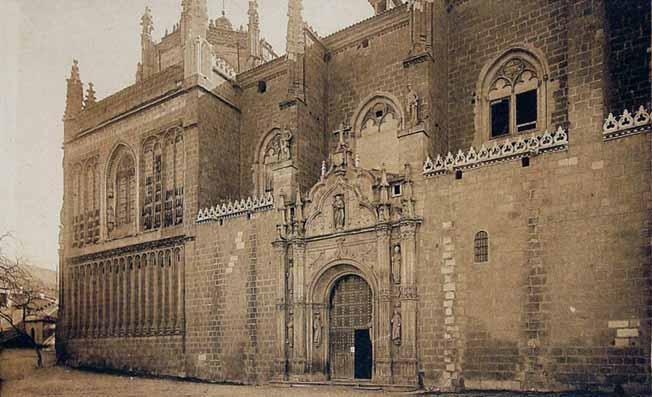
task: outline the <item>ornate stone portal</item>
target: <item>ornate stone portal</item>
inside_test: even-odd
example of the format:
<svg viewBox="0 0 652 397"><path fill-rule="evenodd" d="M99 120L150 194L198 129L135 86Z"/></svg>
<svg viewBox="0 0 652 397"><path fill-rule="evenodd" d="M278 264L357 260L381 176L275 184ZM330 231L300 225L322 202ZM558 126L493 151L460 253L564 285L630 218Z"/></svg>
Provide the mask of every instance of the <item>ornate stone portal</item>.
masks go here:
<svg viewBox="0 0 652 397"><path fill-rule="evenodd" d="M279 379L310 381L337 379L368 379L380 383L413 384L417 382L416 337L416 303L417 295L415 279L416 234L421 221L413 216L413 212L404 210L406 204L390 194L387 173L372 172L355 166L346 142L341 141L337 152L333 157L338 163L321 172L323 176L304 199L298 192L294 201L283 202L279 210L285 223L278 226L279 238L275 243L283 276L278 298L278 338L277 373ZM401 176L405 186L411 183L409 175ZM413 201L411 195L402 200Z"/></svg>

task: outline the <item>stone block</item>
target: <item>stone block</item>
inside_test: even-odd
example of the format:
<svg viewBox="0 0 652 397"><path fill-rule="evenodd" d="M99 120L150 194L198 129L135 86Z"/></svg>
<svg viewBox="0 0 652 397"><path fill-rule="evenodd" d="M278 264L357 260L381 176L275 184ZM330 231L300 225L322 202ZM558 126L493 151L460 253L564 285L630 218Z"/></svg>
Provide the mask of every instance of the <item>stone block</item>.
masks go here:
<svg viewBox="0 0 652 397"><path fill-rule="evenodd" d="M636 328L625 328L623 329L618 329L617 332L617 337L620 338L637 338L639 335L639 330Z"/></svg>
<svg viewBox="0 0 652 397"><path fill-rule="evenodd" d="M629 322L626 320L616 320L612 321L609 321L608 323L608 327L613 329L622 328L626 328L629 326Z"/></svg>

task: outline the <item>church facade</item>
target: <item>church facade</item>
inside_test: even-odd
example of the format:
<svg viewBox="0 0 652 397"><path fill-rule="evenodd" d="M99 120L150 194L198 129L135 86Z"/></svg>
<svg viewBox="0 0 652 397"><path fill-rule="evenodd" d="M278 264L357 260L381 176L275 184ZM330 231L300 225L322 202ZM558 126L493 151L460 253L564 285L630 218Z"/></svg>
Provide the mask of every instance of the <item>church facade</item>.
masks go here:
<svg viewBox="0 0 652 397"><path fill-rule="evenodd" d="M91 83L85 92L76 60L70 74L64 123L64 204L62 209L60 314L57 326L57 355L70 365L225 382L360 382L406 388L534 390L649 388L652 315L652 159L650 7L646 1L369 0L374 16L326 37L319 36L303 21L301 0L288 0L287 54L279 56L261 36L257 2L249 1L248 28L235 29L225 15L211 21L205 0L183 0L179 24L157 41L152 37L153 17L148 9L142 17L141 56L134 85L98 101Z"/></svg>

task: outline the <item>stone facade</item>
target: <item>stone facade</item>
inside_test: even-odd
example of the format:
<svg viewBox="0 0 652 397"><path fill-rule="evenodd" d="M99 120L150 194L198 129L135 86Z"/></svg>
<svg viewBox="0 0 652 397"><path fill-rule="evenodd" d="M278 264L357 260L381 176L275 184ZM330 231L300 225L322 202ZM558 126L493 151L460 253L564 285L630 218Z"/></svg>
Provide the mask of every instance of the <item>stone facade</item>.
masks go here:
<svg viewBox="0 0 652 397"><path fill-rule="evenodd" d="M324 38L317 35L303 22L301 0L290 0L287 55L278 58L260 36L256 1L249 1L249 30L235 31L225 16L209 22L205 0L183 0L180 23L157 44L151 38L153 18L147 10L142 19L142 58L135 85L97 101L91 85L85 95L76 61L69 77L64 136L64 197L61 260L61 311L58 327L58 355L72 365L226 382L317 381L368 379L373 383L446 389L566 390L566 389L650 388L652 183L652 132L650 85L650 7L640 2L609 1L505 1L455 0L369 1L376 15Z"/></svg>

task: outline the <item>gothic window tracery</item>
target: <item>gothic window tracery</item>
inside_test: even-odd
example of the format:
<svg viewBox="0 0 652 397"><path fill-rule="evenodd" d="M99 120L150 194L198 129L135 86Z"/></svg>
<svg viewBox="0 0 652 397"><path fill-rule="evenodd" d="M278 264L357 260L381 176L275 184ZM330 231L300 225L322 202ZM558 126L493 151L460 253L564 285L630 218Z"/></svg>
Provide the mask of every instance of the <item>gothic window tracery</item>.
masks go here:
<svg viewBox="0 0 652 397"><path fill-rule="evenodd" d="M77 164L73 167L73 176L71 196L72 196L73 247L82 247L85 245L94 244L99 241L99 194L100 190L99 181L99 170L97 158L92 158Z"/></svg>
<svg viewBox="0 0 652 397"><path fill-rule="evenodd" d="M176 128L168 131L165 135L150 137L143 145L144 158L142 164L142 174L145 180L145 185L143 190L142 223L144 231L158 229L162 227L169 227L183 223L184 195L184 163L185 159L183 135L180 129Z"/></svg>
<svg viewBox="0 0 652 397"><path fill-rule="evenodd" d="M131 234L135 225L136 184L135 161L134 157L129 149L126 146L122 145L115 150L109 165L107 181L107 227L108 233L110 238L122 237Z"/></svg>
<svg viewBox="0 0 652 397"><path fill-rule="evenodd" d="M548 78L545 67L541 59L531 52L523 49L514 49L507 52L482 71L480 82L480 101L482 120L481 131L490 139L545 129L547 125L547 84Z"/></svg>

